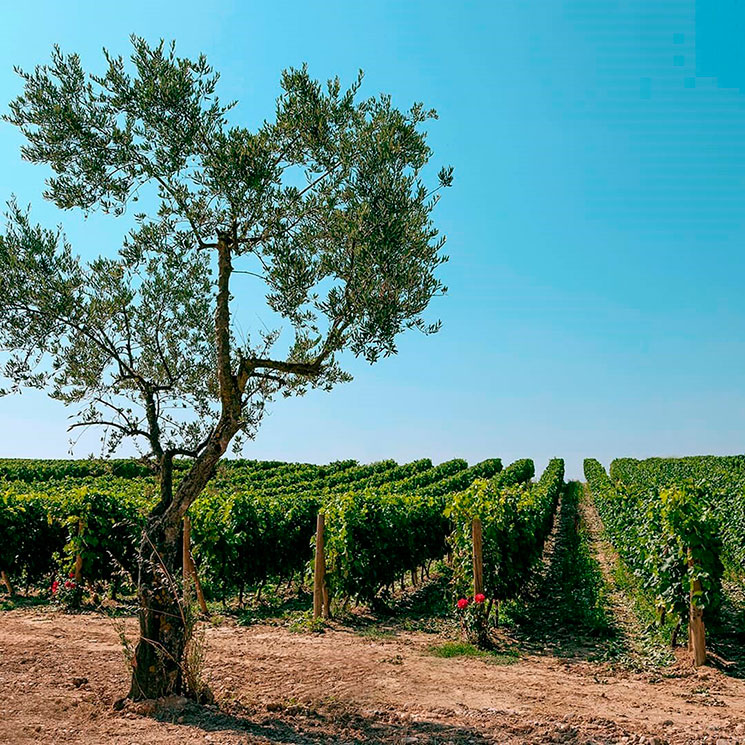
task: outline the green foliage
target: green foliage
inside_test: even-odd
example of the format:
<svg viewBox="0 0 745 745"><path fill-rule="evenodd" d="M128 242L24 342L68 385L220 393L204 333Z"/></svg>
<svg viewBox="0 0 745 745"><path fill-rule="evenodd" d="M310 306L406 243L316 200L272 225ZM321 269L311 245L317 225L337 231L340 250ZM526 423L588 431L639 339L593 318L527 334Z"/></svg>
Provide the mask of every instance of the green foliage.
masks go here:
<svg viewBox="0 0 745 745"><path fill-rule="evenodd" d="M444 504L442 499L408 493L390 493L365 490L345 493L330 499L324 506L326 518L326 552L329 584L333 593L373 601L381 589L390 585L406 571L415 569L445 553L448 522L443 514Z"/></svg>
<svg viewBox="0 0 745 745"><path fill-rule="evenodd" d="M453 475L435 482L423 488L416 490L420 494L424 494L434 496L440 496L460 491L469 487L476 478L490 478L498 473L502 470L502 463L500 459L488 459L467 469L461 470Z"/></svg>
<svg viewBox="0 0 745 745"><path fill-rule="evenodd" d="M194 60L177 56L174 43L152 45L133 35L129 60L105 51L101 75L87 74L79 56L53 48L49 63L18 73L24 86L5 117L23 136L22 157L51 170L44 196L62 210L98 211L117 216L144 204L118 250L86 262L76 255L60 230L43 229L11 199L0 244L0 344L5 354L2 371L12 391L34 386L79 409L73 425L105 428L105 448L112 453L124 438L136 438L154 464L163 467L163 454L196 456L229 439L254 434L272 397L301 394L311 387L328 389L351 378L340 366L339 353L346 349L370 362L397 352L397 336L410 328L433 334L441 324L424 320L429 301L447 290L436 274L447 258L432 216L441 189L452 185L452 168L443 168L432 187L425 186L423 170L432 156L423 128L437 114L418 103L400 111L386 94L361 99L362 73L345 90L337 77L321 84L303 67L283 71L275 111L252 131L239 123L234 105L220 102L218 76L202 54ZM240 294L242 311L254 319L258 302L272 326L254 331L232 302Z"/></svg>
<svg viewBox="0 0 745 745"><path fill-rule="evenodd" d="M493 485L496 487L505 487L525 483L531 480L535 475L535 469L533 459L520 459L511 464L494 479Z"/></svg>
<svg viewBox="0 0 745 745"><path fill-rule="evenodd" d="M698 491L699 498L705 502L711 518L717 521L722 543L722 559L737 573L742 574L745 570L745 456L692 456L683 458L654 458L639 460L627 458L614 460L611 464L610 474L613 481L635 489L644 487L657 490L686 484Z"/></svg>
<svg viewBox="0 0 745 745"><path fill-rule="evenodd" d="M124 491L82 486L59 493L52 501L53 517L65 527L67 541L63 550L65 569L72 569L77 554L83 557L82 575L90 582L101 580L110 581L116 576L136 581L137 571L137 550L143 527L148 503L141 490Z"/></svg>
<svg viewBox="0 0 745 745"><path fill-rule="evenodd" d="M429 487L447 477L466 471L468 467L467 461L460 459L454 459L427 470L413 475L406 479L397 483L395 487L397 492L415 492Z"/></svg>
<svg viewBox="0 0 745 745"><path fill-rule="evenodd" d="M63 525L58 521L51 519L53 507L51 499L43 494L20 494L11 489L6 489L0 496L0 567L10 575L22 579L28 584L37 583L45 579L50 579L55 567L55 557L61 553L65 544L65 533Z"/></svg>
<svg viewBox="0 0 745 745"><path fill-rule="evenodd" d="M402 574L444 554L450 526L443 514L446 494L471 484L476 478L498 473L502 462L495 458L469 467L460 458L434 466L427 458L400 466L391 460L365 465L346 460L326 465L247 461L223 461L210 487L191 508L193 551L206 591L223 598L242 596L246 588L304 573L312 556L317 512L322 509L327 513L327 551L330 583L336 593L371 600ZM7 538L0 546L0 565L12 575L28 577L30 581L49 580L56 571L66 578L78 554L83 556L83 581L117 582L120 574L134 574L142 526L158 495L155 479L89 475L113 470L100 464L90 471L87 461L51 462L26 462L12 473L24 480L6 481L0 505L0 527Z"/></svg>
<svg viewBox="0 0 745 745"><path fill-rule="evenodd" d="M0 459L0 479L11 481L37 482L44 481L55 481L65 478L80 478L110 475L121 477L141 478L150 475L151 471L144 465L130 459L110 460L44 460L22 459Z"/></svg>
<svg viewBox="0 0 745 745"><path fill-rule="evenodd" d="M31 582L37 582L59 569L65 576L73 567L77 554L83 557L83 576L89 581L111 581L116 577L136 577L136 552L149 502L146 496L147 486L132 479L105 477L91 480L84 484L67 478L58 482L45 481L35 487L24 482L7 483L5 493L0 502L0 524L7 539L0 550L0 563L7 563L7 570Z"/></svg>
<svg viewBox="0 0 745 745"><path fill-rule="evenodd" d="M564 465L562 459L552 459L537 484L525 483L534 471L532 462L518 461L491 480L477 480L468 490L451 496L446 512L455 526L450 538L456 568L455 577L456 590L462 595L468 595L472 576L472 519L479 516L482 523L484 593L491 598L503 600L517 596L542 550L545 539L550 531L555 510L563 485Z"/></svg>
<svg viewBox="0 0 745 745"><path fill-rule="evenodd" d="M303 568L310 558L312 537L319 505L316 500L299 493L293 495L265 496L251 492L237 491L226 498L216 493L206 493L192 508L192 539L195 558L207 583L224 598L243 593L245 588L271 577L287 578Z"/></svg>
<svg viewBox="0 0 745 745"><path fill-rule="evenodd" d="M376 488L324 494L323 509L326 515L326 549L329 585L334 593L372 602L407 571L413 571L432 560L442 557L446 551L450 524L444 513L447 496L455 490L466 488L477 478L497 473L501 468L500 459L491 459L468 468L466 461L455 459L416 473L401 480L393 480ZM393 468L388 474L397 476L402 473Z"/></svg>
<svg viewBox="0 0 745 745"><path fill-rule="evenodd" d="M609 537L624 561L639 579L643 588L655 597L658 608L683 620L687 618L691 580L700 580L703 589L694 598L694 602L711 616L720 607L722 598L721 581L723 571L721 556L722 548L718 524L707 493L702 487L686 482L661 488L653 482L634 478L632 463L614 461L611 474L624 479L613 483L597 460L587 459L585 463L585 475Z"/></svg>
<svg viewBox="0 0 745 745"><path fill-rule="evenodd" d="M429 646L429 650L432 655L443 658L474 657L483 659L496 664L511 664L517 661L517 654L513 653L498 652L490 650L486 650L472 644L465 642L445 642L441 644Z"/></svg>

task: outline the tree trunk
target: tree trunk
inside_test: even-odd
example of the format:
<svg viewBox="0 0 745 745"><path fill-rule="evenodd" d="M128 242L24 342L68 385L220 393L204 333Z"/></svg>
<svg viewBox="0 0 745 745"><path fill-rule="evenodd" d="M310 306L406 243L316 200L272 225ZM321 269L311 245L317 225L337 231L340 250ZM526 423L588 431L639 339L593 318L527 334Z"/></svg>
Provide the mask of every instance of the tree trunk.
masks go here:
<svg viewBox="0 0 745 745"><path fill-rule="evenodd" d="M174 496L172 454L164 453L160 459L160 483L161 499L151 512L144 530L140 547L138 584L140 635L132 661L133 670L129 698L135 700L157 698L174 694L188 694L184 672L184 653L190 639L192 628L189 613L182 600L182 588L178 579L182 548L182 522L187 510L203 490L213 475L216 466L239 427L237 417L223 416L218 423L208 444L181 481Z"/></svg>
<svg viewBox="0 0 745 745"><path fill-rule="evenodd" d="M188 638L185 607L180 598L180 589L176 581L180 546L180 522L166 519L171 516L167 513L161 517L151 518L143 534L139 567L139 581L138 585L140 635L132 662L133 668L129 699L140 700L184 693L183 658Z"/></svg>
<svg viewBox="0 0 745 745"><path fill-rule="evenodd" d="M138 593L140 604L140 636L132 661L133 671L129 698L139 700L181 693L197 693L187 690L187 680L195 675L184 675L184 654L190 639L192 628L190 609L184 606L177 576L182 550L182 521L189 507L201 493L213 475L217 464L241 426L243 395L247 378L253 370L247 369L237 376L233 374L230 329L230 315L231 235L218 232L218 276L215 318L215 337L221 410L220 417L208 439L198 452L190 469L181 480L173 494L173 451L162 451L156 409L152 388L145 391L151 443L159 458L161 499L149 516L140 547Z"/></svg>

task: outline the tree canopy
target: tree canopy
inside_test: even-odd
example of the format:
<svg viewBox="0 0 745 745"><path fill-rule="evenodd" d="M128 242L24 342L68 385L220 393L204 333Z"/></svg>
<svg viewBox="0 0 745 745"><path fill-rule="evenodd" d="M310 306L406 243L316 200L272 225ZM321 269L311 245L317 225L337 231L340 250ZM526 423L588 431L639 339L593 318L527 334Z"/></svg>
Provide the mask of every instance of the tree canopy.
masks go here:
<svg viewBox="0 0 745 745"><path fill-rule="evenodd" d="M434 333L440 324L423 320L429 299L445 290L434 271L446 258L430 214L437 200L419 176L431 154L420 126L436 114L418 103L403 113L384 95L357 101L362 75L345 91L337 78L321 86L305 68L285 70L273 120L253 131L231 122L234 104L222 104L216 93L219 78L202 55L194 61L176 56L174 44L153 46L134 36L131 65L105 51L106 73L87 76L77 55L54 49L51 63L23 73L24 93L12 102L6 119L24 133L23 158L52 167L45 197L60 208L121 214L157 197L155 210L140 213L118 252L109 250L90 263L77 258L62 233L33 225L29 212L10 202L6 232L0 239L0 343L9 356L3 369L12 386L41 386L66 403L83 406L77 424L106 426L110 449L129 435L144 441L146 454L199 454L219 421L221 400L228 392L238 401L241 432L253 435L268 399L278 393L289 395L314 387L329 388L350 377L339 365L338 352L346 348L372 362L396 352L396 336L408 327ZM241 283L241 291L262 299L292 336L280 344L280 325L251 333L230 313L232 273L247 273L257 284ZM222 329L216 337L215 306L222 292ZM441 170L438 187L451 184L452 169ZM221 272L219 245L230 247Z"/></svg>

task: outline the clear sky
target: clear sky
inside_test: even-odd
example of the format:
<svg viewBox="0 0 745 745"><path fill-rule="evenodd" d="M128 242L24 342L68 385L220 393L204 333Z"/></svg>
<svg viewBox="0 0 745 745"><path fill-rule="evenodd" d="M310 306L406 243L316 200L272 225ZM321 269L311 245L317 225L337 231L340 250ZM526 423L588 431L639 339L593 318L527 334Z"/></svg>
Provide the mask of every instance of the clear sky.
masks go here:
<svg viewBox="0 0 745 745"><path fill-rule="evenodd" d="M127 55L129 33L176 40L182 55L204 53L222 74L221 98L238 100L235 117L249 123L271 116L281 69L307 61L313 76L351 81L360 67L367 73L363 93L390 92L400 107L420 100L440 111L429 132L435 163L455 166L455 186L444 194L435 219L447 236L451 260L441 273L451 292L432 306L445 325L439 335L402 337L399 356L370 366L352 360L355 381L333 391L277 402L245 456L313 461L464 457L468 459L533 457L540 470L551 455L565 457L569 476L580 476L582 458L592 455L607 464L613 457L744 452L745 425L745 0L552 0L308 2L42 2L6 4L0 31L0 106L21 92L12 65L29 68L48 59L52 44L80 53L89 68L101 70L101 47ZM41 200L45 170L20 161L18 132L0 124L0 199L16 193L21 203L33 202L35 218L64 226L80 254L116 251L125 227L111 218L60 213ZM0 400L0 455L65 458L69 447L63 406L36 393ZM96 450L96 439L81 440L74 453L81 458Z"/></svg>

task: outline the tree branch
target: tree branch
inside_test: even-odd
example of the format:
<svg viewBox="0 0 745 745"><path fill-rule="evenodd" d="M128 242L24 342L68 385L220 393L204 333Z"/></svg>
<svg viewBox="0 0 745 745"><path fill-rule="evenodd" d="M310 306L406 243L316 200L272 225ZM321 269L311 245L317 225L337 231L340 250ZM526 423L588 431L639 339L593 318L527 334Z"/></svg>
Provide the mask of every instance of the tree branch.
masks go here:
<svg viewBox="0 0 745 745"><path fill-rule="evenodd" d="M127 426L119 423L106 420L93 420L91 421L76 422L68 426L68 431L81 427L98 426L106 426L113 427L131 436L142 436L149 439L150 437L149 433L143 430Z"/></svg>
<svg viewBox="0 0 745 745"><path fill-rule="evenodd" d="M350 324L350 319L340 323L335 323L330 330L318 355L311 362L295 362L275 360L264 358L242 358L237 378L239 390L243 392L248 379L255 375L255 371L259 369L266 369L278 372L307 377L314 377L320 374L323 362L337 349L336 342ZM285 383L280 378L274 381ZM259 377L269 377L264 374L260 374Z"/></svg>

